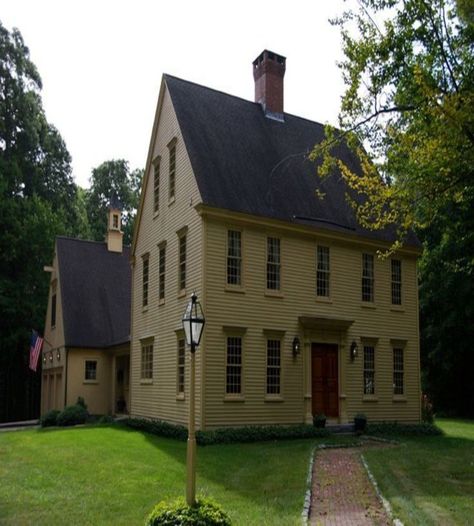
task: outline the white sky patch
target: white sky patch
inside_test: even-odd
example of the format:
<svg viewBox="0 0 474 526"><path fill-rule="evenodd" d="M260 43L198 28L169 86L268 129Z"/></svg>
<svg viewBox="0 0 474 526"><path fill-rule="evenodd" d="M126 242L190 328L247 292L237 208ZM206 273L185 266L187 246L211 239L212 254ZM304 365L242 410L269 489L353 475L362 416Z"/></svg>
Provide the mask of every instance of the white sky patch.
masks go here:
<svg viewBox="0 0 474 526"><path fill-rule="evenodd" d="M252 62L264 48L287 57L285 84L285 111L308 119L336 124L343 81L335 62L342 59L339 29L330 25L328 19L340 14L347 5L341 0L302 2L289 2L282 0L265 0L250 2L229 2L178 0L172 2L91 0L3 0L0 21L10 31L14 26L20 30L43 80L42 98L48 120L58 128L73 158L73 171L77 184L87 187L92 168L113 157L129 160L131 168L144 167L162 74L167 73L253 101L254 89Z"/></svg>

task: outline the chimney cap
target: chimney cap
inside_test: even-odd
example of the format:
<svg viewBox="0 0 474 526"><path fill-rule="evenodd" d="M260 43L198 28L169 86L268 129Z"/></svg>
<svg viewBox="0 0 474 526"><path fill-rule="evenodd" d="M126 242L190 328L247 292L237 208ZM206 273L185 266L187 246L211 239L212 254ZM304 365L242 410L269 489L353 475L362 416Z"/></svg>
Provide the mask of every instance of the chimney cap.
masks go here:
<svg viewBox="0 0 474 526"><path fill-rule="evenodd" d="M253 65L256 67L266 59L268 60L272 60L283 66L285 66L286 61L286 57L285 57L274 52L266 49L264 49L257 58L253 61Z"/></svg>

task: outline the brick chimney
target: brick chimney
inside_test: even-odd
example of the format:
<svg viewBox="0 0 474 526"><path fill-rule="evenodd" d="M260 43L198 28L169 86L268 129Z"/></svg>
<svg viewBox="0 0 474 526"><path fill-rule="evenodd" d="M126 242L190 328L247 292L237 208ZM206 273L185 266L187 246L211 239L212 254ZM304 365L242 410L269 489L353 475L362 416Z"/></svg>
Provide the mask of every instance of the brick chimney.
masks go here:
<svg viewBox="0 0 474 526"><path fill-rule="evenodd" d="M283 103L284 99L283 80L285 74L286 64L286 58L268 50L264 50L253 62L253 73L255 84L255 102L260 103L267 117L283 120Z"/></svg>

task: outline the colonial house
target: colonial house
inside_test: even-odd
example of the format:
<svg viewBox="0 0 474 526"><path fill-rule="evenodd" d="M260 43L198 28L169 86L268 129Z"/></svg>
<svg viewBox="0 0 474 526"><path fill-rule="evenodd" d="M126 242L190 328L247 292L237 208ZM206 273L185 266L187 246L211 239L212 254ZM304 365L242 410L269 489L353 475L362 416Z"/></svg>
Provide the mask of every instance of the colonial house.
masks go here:
<svg viewBox="0 0 474 526"><path fill-rule="evenodd" d="M163 419L172 423L187 424L189 358L180 321L192 291L197 293L207 320L196 357L197 385L196 425L202 429L250 424L293 424L312 421L313 414L325 413L332 422L349 422L361 411L371 420L420 421L420 377L418 307L416 261L421 249L414 235L407 238L403 248L390 258L378 259L376 251L388 248L394 239L393 231L372 231L361 228L344 196L346 187L337 173L320 182L307 154L324 136L323 125L284 112L282 100L286 58L266 50L254 61L255 103L164 74L162 78L131 251L132 277L130 380L132 416ZM80 339L69 341L67 333L53 345L76 349L68 355L83 364L74 380L87 388L89 359L99 375L101 363L112 363L114 351L94 346L85 321L74 332ZM79 245L83 242L60 240L57 245L56 286L63 282L61 257L66 243ZM338 155L356 170L357 161L348 149L340 145ZM113 314L89 321L101 333L100 323L113 323ZM84 275L84 281L68 287L91 287ZM92 302L83 289L81 305ZM112 309L113 298L107 298L107 306Z"/></svg>
<svg viewBox="0 0 474 526"><path fill-rule="evenodd" d="M76 403L78 397L84 398L90 412L94 414L126 413L129 403L130 318L131 290L130 248L122 245L121 214L119 203L113 199L108 214L108 229L106 241L102 243L64 237L57 237L52 267L44 267L51 274L49 298L44 334L45 338L42 354L42 390L41 413Z"/></svg>

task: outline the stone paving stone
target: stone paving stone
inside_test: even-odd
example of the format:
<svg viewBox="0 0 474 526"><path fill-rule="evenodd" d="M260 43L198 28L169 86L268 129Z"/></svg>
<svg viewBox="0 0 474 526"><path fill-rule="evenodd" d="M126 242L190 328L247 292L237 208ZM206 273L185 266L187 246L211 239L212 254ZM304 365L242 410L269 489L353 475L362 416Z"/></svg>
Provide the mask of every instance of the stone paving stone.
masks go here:
<svg viewBox="0 0 474 526"><path fill-rule="evenodd" d="M344 449L329 449L317 451L315 461L313 466L312 493L310 513L310 524L325 526L383 526L392 524L375 492L360 459L361 448L346 448Z"/></svg>

